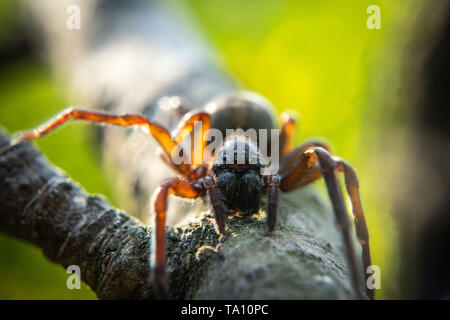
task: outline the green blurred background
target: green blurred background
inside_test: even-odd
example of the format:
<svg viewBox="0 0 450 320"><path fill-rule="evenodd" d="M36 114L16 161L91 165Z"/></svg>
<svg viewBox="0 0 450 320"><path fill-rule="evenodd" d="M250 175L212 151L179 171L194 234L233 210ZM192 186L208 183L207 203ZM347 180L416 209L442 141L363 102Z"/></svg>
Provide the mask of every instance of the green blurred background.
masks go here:
<svg viewBox="0 0 450 320"><path fill-rule="evenodd" d="M223 66L243 87L260 93L272 101L279 112L287 109L296 110L300 116L296 142L316 136L324 137L330 144L334 152L354 165L360 177L362 196L371 237L373 263L381 267L381 290L377 291L377 298L398 298L398 239L389 188L397 163L387 160L383 150L401 150L409 115L402 111L398 93L402 84L402 61L406 44L414 34L415 21L426 0L292 1L242 1L172 0L171 6L192 16L195 23L218 53ZM12 132L35 126L70 104L66 87L53 78L50 68L43 62L25 56L1 63L0 82L0 125ZM96 296L84 285L81 290L66 290L67 274L62 267L47 262L38 249L0 234L0 299L90 299ZM94 132L90 126L74 124L36 142L47 157L56 165L64 169L89 192L105 194L115 205L114 191L107 184L106 173L101 164L101 158L90 141L94 140ZM8 45L14 37L18 9L17 2L2 0L0 6L0 46ZM370 30L366 27L367 7L375 4L381 8L381 30Z"/></svg>

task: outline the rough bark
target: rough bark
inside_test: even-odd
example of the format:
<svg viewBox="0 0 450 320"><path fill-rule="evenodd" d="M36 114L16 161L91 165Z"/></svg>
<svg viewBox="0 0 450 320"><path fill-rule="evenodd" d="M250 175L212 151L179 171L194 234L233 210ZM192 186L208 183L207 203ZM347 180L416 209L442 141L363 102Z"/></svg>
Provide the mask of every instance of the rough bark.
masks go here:
<svg viewBox="0 0 450 320"><path fill-rule="evenodd" d="M341 237L335 227L334 218L329 206L308 188L280 196L278 225L273 235L266 235L264 210L257 216L246 218L237 215L229 219L227 226L230 236L219 240L207 201L196 200L189 202L171 197L168 217L187 217L170 221L172 226L167 228L169 285L172 297L191 299L344 299L353 298ZM83 95L88 103L114 112L141 113L153 118L170 128L176 123L158 108L164 96L178 96L185 100L188 107L201 107L218 94L235 89L236 85L213 64L207 49L173 13L150 1L79 1L85 19L81 32L76 34L54 26L65 22L67 1L54 1L52 6L35 1L33 12L44 28L52 63L57 73L72 84L77 94ZM90 196L61 172L50 165L37 150L27 143L8 148L8 136L1 133L0 176L0 230L37 245L49 259L64 266L75 264L81 267L83 280L103 299L125 298L141 299L154 297L148 280L149 236L145 224L112 207L102 198ZM115 174L124 206L134 215L145 221L151 193L162 180L172 174L155 155L155 144L145 139L145 148L130 129L106 127L101 130L103 152ZM117 70L117 66L125 61L129 62L124 69Z"/></svg>

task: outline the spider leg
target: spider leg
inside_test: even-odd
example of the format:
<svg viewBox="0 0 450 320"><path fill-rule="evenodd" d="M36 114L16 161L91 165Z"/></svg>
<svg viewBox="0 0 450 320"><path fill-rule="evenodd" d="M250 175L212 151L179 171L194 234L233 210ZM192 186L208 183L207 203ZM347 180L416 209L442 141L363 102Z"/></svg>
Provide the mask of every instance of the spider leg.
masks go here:
<svg viewBox="0 0 450 320"><path fill-rule="evenodd" d="M201 166L203 163L203 153L207 143L207 136L210 125L210 114L203 112L198 112L196 113L192 113L186 114L172 134L177 145L182 142L182 140L194 131L194 134L192 138L194 140L191 151L191 163L196 168L192 168L192 172L186 176L189 178L194 179L203 177L206 173L206 170L202 170ZM173 163L167 153L158 150L158 155L162 160L164 162L177 173L179 174L186 175L182 170ZM194 129L197 122L200 122L201 128L201 135L196 134ZM194 150L196 146L198 150Z"/></svg>
<svg viewBox="0 0 450 320"><path fill-rule="evenodd" d="M354 216L354 220L358 239L362 247L362 256L364 267L365 279L368 280L369 274L366 273L368 268L371 264L371 259L369 243L369 235L362 206L361 203L359 189L359 184L356 172L351 165L342 159L337 159L338 171L344 172L345 182L346 188L352 204L352 208ZM374 289L369 289L367 286L367 293L370 299L375 299L375 293Z"/></svg>
<svg viewBox="0 0 450 320"><path fill-rule="evenodd" d="M212 205L215 216L216 223L219 229L219 234L224 234L225 230L225 223L227 215L223 207L222 201L219 197L216 189L216 185L214 179L210 176L206 176L204 179L204 186L210 197L210 201Z"/></svg>
<svg viewBox="0 0 450 320"><path fill-rule="evenodd" d="M359 299L363 297L360 291L360 282L353 244L351 237L351 227L347 216L347 212L342 192L335 173L336 167L336 163L328 152L320 147L316 149L313 149L320 165L322 174L324 178L331 201L334 209L336 221L339 229L341 230L344 242L347 252L347 256L351 271L354 290L357 294Z"/></svg>
<svg viewBox="0 0 450 320"><path fill-rule="evenodd" d="M277 209L278 201L278 193L279 189L280 179L278 175L275 175L271 176L270 181L268 185L269 186L268 195L268 206L266 222L267 222L268 232L273 232L275 226L276 220Z"/></svg>
<svg viewBox="0 0 450 320"><path fill-rule="evenodd" d="M284 192L290 191L299 188L316 180L321 178L320 168L316 164L316 162L312 162L309 160L310 156L304 152L312 148L320 147L328 151L330 150L325 144L315 141L310 141L296 148L281 158L280 168L279 173L282 178L280 185L280 189Z"/></svg>
<svg viewBox="0 0 450 320"><path fill-rule="evenodd" d="M163 299L167 299L169 296L166 278L165 261L166 256L165 247L165 226L168 196L172 194L179 197L192 199L203 195L203 189L199 188L199 185L195 185L188 181L177 178L173 178L164 182L155 192L154 201L152 205L154 210L155 215L154 226L151 230L151 236L153 247L151 251L152 255L150 259L151 267L154 272L154 283L157 296Z"/></svg>
<svg viewBox="0 0 450 320"><path fill-rule="evenodd" d="M280 146L280 157L282 157L288 153L292 148L294 135L295 123L295 119L287 113L283 113L281 116L281 120L282 120L280 136L279 140Z"/></svg>
<svg viewBox="0 0 450 320"><path fill-rule="evenodd" d="M193 144L191 144L192 148L191 157L191 163L194 165L201 165L203 162L203 153L207 144L207 135L210 128L211 119L209 114L205 112L190 112L185 115L177 127L173 132L174 139L177 145L187 136L193 131L194 131ZM201 127L201 135L195 136L194 128L195 128L196 123L200 123ZM197 149L193 148L197 147Z"/></svg>
<svg viewBox="0 0 450 320"><path fill-rule="evenodd" d="M63 111L48 121L31 131L19 133L16 137L15 142L16 143L26 140L30 140L41 137L54 130L69 120L83 120L97 123L108 124L126 127L138 125L147 129L149 133L154 137L162 148L167 158L170 159L172 151L182 139L183 134L185 137L193 128L194 121L202 121L202 128L209 128L209 115L202 113L192 115L181 124L185 124L182 131L175 140L171 137L170 133L163 127L155 122L151 121L144 116L131 114L115 115L101 112L72 108L68 108ZM187 176L192 176L193 169L191 164L182 163L174 165L180 172ZM204 143L200 143L198 152L202 154L204 147Z"/></svg>
<svg viewBox="0 0 450 320"><path fill-rule="evenodd" d="M284 192L290 191L303 186L318 179L323 176L330 198L338 227L342 234L352 278L352 285L359 298L363 298L360 288L360 281L353 244L350 233L351 229L344 200L341 189L336 176L336 173L342 165L335 161L327 150L318 146L311 146L307 148L303 146L298 149L304 152L299 154L295 163L282 178L280 184L280 190ZM358 204L360 198L353 193L353 201ZM347 181L354 177L347 174ZM350 184L349 187L354 188L354 184ZM362 209L358 214L362 215Z"/></svg>

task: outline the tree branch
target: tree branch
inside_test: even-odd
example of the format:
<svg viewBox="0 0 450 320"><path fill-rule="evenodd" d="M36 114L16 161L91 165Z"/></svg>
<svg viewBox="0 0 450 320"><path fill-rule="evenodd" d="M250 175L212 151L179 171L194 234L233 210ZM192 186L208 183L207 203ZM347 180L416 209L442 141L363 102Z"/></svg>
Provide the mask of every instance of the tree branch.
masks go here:
<svg viewBox="0 0 450 320"><path fill-rule="evenodd" d="M197 201L195 206L185 210L188 218L175 228L167 228L168 277L172 297L192 299L328 299L353 298L347 268L343 262L343 248L327 207L323 205L313 193L306 189L287 195L281 195L279 214L279 222L274 235L267 236L263 212L258 216L250 218L233 216L228 223L229 237L219 239L208 206ZM113 208L101 197L89 195L59 170L53 167L30 143L9 146L9 136L0 133L0 230L38 246L49 259L64 266L79 265L82 278L101 299L142 299L153 298L152 286L148 280L149 270L150 237L145 226L125 213Z"/></svg>

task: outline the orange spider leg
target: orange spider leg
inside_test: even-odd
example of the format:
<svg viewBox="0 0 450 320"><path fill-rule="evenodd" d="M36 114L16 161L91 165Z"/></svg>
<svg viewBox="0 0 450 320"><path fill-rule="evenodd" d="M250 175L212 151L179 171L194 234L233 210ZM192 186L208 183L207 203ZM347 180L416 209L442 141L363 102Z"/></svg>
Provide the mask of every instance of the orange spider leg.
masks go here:
<svg viewBox="0 0 450 320"><path fill-rule="evenodd" d="M54 130L69 120L84 120L92 122L109 124L126 127L137 125L145 127L148 131L157 141L164 151L166 155L170 158L172 150L174 149L177 144L171 137L167 130L157 123L149 121L146 117L139 115L126 114L122 115L114 115L101 112L71 108L68 108L57 115L37 128L27 132L20 133L16 139L16 143L25 140L30 140L41 137ZM180 163L182 164L174 165L182 172L188 175L191 171L191 164Z"/></svg>
<svg viewBox="0 0 450 320"><path fill-rule="evenodd" d="M292 148L294 137L295 123L295 119L287 113L283 113L281 116L282 123L279 141L280 145L280 157L282 157L292 150Z"/></svg>
<svg viewBox="0 0 450 320"><path fill-rule="evenodd" d="M191 137L194 142L191 146L191 163L196 166L203 164L203 153L206 147L207 143L207 135L210 128L211 119L209 114L205 112L196 112L194 113L189 113L185 115L180 123L174 131L174 141L178 144L186 137L192 132L194 131L194 136L196 133L194 129L197 122L201 124L201 134L197 136Z"/></svg>
<svg viewBox="0 0 450 320"><path fill-rule="evenodd" d="M308 159L304 159L306 150L316 147L320 147L328 151L330 150L325 144L315 141L310 141L296 148L281 158L281 166L279 172L280 176L283 176L280 187L282 191L286 192L295 189L299 188L316 180L321 178L321 175L319 167L313 163L306 161Z"/></svg>
<svg viewBox="0 0 450 320"><path fill-rule="evenodd" d="M168 196L172 194L179 197L192 199L200 196L203 194L203 190L187 181L176 178L172 178L161 184L161 185L155 192L154 202L153 205L155 214L154 227L152 230L152 240L153 244L151 262L153 263L154 273L154 282L156 286L156 293L163 299L168 299L168 290L166 278L165 267L166 252L165 251L165 226Z"/></svg>

